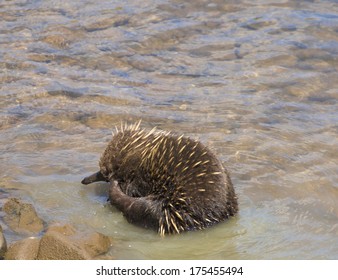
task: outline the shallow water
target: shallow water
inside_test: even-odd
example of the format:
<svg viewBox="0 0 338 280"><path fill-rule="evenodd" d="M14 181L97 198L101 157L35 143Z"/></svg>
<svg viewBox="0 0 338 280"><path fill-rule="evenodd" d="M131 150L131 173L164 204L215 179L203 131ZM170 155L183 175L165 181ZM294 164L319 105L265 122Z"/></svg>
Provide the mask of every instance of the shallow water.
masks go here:
<svg viewBox="0 0 338 280"><path fill-rule="evenodd" d="M181 1L99 1L74 1L68 4L63 1L14 0L0 2L0 177L0 207L5 197L16 196L33 203L41 217L48 223L55 221L74 224L81 230L93 229L113 237L115 242L110 254L119 259L338 259L338 113L338 1ZM229 170L239 198L240 211L236 218L207 230L162 239L153 232L130 225L117 210L107 204L107 184L83 186L79 183L83 177L97 170L99 158L115 126L123 122L134 122L140 119L144 128L156 126L197 138L212 148ZM9 242L21 238L7 228L0 218Z"/></svg>

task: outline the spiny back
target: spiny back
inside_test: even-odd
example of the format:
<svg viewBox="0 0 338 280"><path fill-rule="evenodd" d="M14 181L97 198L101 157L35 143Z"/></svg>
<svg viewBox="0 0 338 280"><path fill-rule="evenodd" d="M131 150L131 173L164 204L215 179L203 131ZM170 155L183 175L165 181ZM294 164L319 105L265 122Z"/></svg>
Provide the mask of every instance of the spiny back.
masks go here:
<svg viewBox="0 0 338 280"><path fill-rule="evenodd" d="M170 132L166 132L154 129L147 131L138 129L138 126L131 126L115 133L101 160L102 165L112 160L119 166L119 175L124 178L130 177L130 171L134 174L135 170L146 171L146 175L155 181L148 183L153 183L156 185L172 180L186 186L191 184L202 187L206 182L213 185L215 177L220 177L224 171L223 167L209 149L199 142L193 139L187 138L182 135L178 136Z"/></svg>

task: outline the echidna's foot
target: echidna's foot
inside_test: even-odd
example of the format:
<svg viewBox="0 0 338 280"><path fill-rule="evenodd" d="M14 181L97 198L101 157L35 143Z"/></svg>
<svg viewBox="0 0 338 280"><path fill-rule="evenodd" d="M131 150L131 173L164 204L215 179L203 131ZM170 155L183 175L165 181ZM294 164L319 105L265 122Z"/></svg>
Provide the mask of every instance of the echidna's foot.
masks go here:
<svg viewBox="0 0 338 280"><path fill-rule="evenodd" d="M145 197L132 197L127 195L123 193L117 181L113 181L109 193L109 199L111 204L121 211L129 222L147 228L158 229L159 225L158 217L157 217L155 209L157 208L158 202L151 199L151 196Z"/></svg>

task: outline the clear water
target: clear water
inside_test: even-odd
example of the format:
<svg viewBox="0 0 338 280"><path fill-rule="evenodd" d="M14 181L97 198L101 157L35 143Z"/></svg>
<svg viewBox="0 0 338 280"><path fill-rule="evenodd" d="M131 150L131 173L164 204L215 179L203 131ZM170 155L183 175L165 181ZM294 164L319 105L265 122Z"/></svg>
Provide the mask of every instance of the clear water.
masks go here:
<svg viewBox="0 0 338 280"><path fill-rule="evenodd" d="M7 196L16 196L34 204L41 217L48 223L55 221L74 224L80 230L95 230L113 237L115 242L110 254L119 259L338 259L338 74L338 1L155 1L70 1L13 0L0 2L0 207ZM197 138L212 148L230 171L239 199L240 211L237 217L210 229L162 239L154 233L128 224L118 211L107 204L107 184L83 186L79 183L83 177L97 170L99 157L111 135L114 126L124 122L134 122L141 119L144 128L156 126ZM20 238L6 227L0 217L9 242Z"/></svg>

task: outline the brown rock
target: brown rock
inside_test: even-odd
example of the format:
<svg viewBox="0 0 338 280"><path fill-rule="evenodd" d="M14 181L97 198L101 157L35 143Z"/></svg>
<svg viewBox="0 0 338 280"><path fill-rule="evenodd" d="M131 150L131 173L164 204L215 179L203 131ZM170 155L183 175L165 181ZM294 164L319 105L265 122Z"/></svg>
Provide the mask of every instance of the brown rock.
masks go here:
<svg viewBox="0 0 338 280"><path fill-rule="evenodd" d="M68 238L61 233L54 231L49 231L41 238L40 245L38 254L37 259L42 260L80 260L91 259L91 256L82 248L73 241Z"/></svg>
<svg viewBox="0 0 338 280"><path fill-rule="evenodd" d="M47 232L39 239L35 238L27 238L16 242L10 245L6 253L5 254L6 247L4 250L5 259L10 260L31 260L35 259L42 260L75 260L98 259L112 259L112 257L103 255L108 252L112 242L111 238L96 232L85 236L81 233L77 232L74 227L68 224L62 225L58 224L49 225ZM2 231L0 226L0 246L1 242Z"/></svg>
<svg viewBox="0 0 338 280"><path fill-rule="evenodd" d="M35 260L37 257L39 246L40 240L36 238L32 237L31 237L16 242L10 245L5 255L5 259L8 260Z"/></svg>
<svg viewBox="0 0 338 280"><path fill-rule="evenodd" d="M3 234L3 231L1 225L0 226L0 259L3 259L4 256L6 251L7 251L7 245L6 240Z"/></svg>
<svg viewBox="0 0 338 280"><path fill-rule="evenodd" d="M68 242L73 242L82 248L86 250L86 251L91 257L95 257L102 254L107 253L112 243L110 238L100 233L95 232L88 236L83 237L83 235L79 234L73 226L68 224L62 225L58 224L54 224L48 227L47 233L54 232L59 233L68 238Z"/></svg>
<svg viewBox="0 0 338 280"><path fill-rule="evenodd" d="M90 32L107 29L112 27L116 27L126 25L129 23L129 18L121 15L122 16L116 16L113 18L108 18L90 23L85 26L86 31Z"/></svg>
<svg viewBox="0 0 338 280"><path fill-rule="evenodd" d="M72 226L69 224L62 225L58 224L54 224L50 226L49 226L47 230L47 232L48 232L52 231L57 232L65 236L72 236L76 234L76 229Z"/></svg>
<svg viewBox="0 0 338 280"><path fill-rule="evenodd" d="M38 217L36 212L32 204L24 203L19 200L15 198L11 198L3 205L3 211L7 214L4 218L6 222L13 231L19 232L23 232L27 231L29 232L36 233L40 232L43 228L43 221Z"/></svg>
<svg viewBox="0 0 338 280"><path fill-rule="evenodd" d="M44 38L43 41L55 47L60 49L64 49L68 47L69 43L66 38L60 35L49 35Z"/></svg>
<svg viewBox="0 0 338 280"><path fill-rule="evenodd" d="M109 237L97 232L95 232L87 238L80 241L79 244L80 245L85 248L88 253L93 257L95 257L102 254L107 253L112 243L110 238Z"/></svg>

